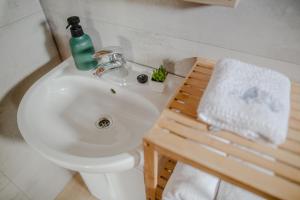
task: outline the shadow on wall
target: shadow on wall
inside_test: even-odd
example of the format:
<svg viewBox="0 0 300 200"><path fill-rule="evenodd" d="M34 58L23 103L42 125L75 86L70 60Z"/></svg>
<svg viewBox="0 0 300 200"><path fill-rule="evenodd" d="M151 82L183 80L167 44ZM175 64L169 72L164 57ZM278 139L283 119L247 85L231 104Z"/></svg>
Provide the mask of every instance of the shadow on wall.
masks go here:
<svg viewBox="0 0 300 200"><path fill-rule="evenodd" d="M164 6L171 7L177 9L188 9L193 8L193 9L198 7L209 6L209 5L197 3L189 2L185 2L182 0L128 0L131 2L136 3L145 4L153 6L157 5L160 6Z"/></svg>
<svg viewBox="0 0 300 200"><path fill-rule="evenodd" d="M51 59L47 63L40 67L22 80L9 91L7 93L0 101L0 137L22 141L23 141L17 125L17 110L21 100L26 91L29 89L32 84L49 71L55 66L60 63L60 58L50 33L49 34L49 29L48 25L45 21L39 24L43 28L45 37L44 46L40 47L46 49L48 54Z"/></svg>
<svg viewBox="0 0 300 200"><path fill-rule="evenodd" d="M187 76L196 60L196 57L193 57L189 58L185 58L181 60L175 61L168 59L164 59L162 64L166 69L169 72L178 76L184 77Z"/></svg>
<svg viewBox="0 0 300 200"><path fill-rule="evenodd" d="M27 90L29 89L31 85L35 82L42 76L52 69L55 65L59 64L57 60L53 59L53 60L47 63L22 80L5 95L0 101L0 137L15 140L20 142L24 141L19 131L17 124L17 110L22 98Z"/></svg>
<svg viewBox="0 0 300 200"><path fill-rule="evenodd" d="M124 52L125 58L130 61L133 61L134 60L133 51L132 45L130 41L130 39L129 41L126 37L120 36L118 37L119 41L119 45L123 48L122 49Z"/></svg>
<svg viewBox="0 0 300 200"><path fill-rule="evenodd" d="M50 31L50 28L47 22L45 21L44 21L40 23L40 27L41 26L43 30L43 34L45 35L44 47L47 51L48 54L51 58L59 56L60 57L59 53L58 52L57 46L53 37Z"/></svg>
<svg viewBox="0 0 300 200"><path fill-rule="evenodd" d="M103 46L101 38L99 33L95 27L94 23L91 17L91 13L85 6L84 9L84 19L82 19L85 23L85 27L82 28L84 29L86 28L90 37L91 37L95 50L97 51L103 48Z"/></svg>

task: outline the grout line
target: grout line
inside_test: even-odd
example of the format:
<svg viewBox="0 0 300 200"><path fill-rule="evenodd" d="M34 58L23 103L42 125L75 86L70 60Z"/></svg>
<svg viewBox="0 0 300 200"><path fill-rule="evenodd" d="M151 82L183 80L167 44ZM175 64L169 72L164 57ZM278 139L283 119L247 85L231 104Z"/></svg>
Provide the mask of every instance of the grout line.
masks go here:
<svg viewBox="0 0 300 200"><path fill-rule="evenodd" d="M46 8L44 8L44 6L40 3L42 2L38 2L41 4L42 11L45 17L47 25L49 29L51 37L55 46L58 56L61 62L63 61L63 59L60 51L59 48L58 42L54 34L53 28L52 27L49 22L46 12Z"/></svg>
<svg viewBox="0 0 300 200"><path fill-rule="evenodd" d="M227 50L252 56L257 57L259 57L272 60L286 63L296 65L300 65L300 64L299 64L289 61L279 59L275 59L271 57L253 54L249 52L241 50L233 49L224 47L209 43L201 41L187 39L182 37L174 36L169 34L163 33L154 32L147 30L137 28L126 25L121 24L98 19L91 18L93 20L104 23L108 24L113 25L124 27L140 32L145 32L150 33L161 36L166 37L182 40L195 43L200 43L205 45L214 47ZM86 17L81 17L87 19L91 19Z"/></svg>
<svg viewBox="0 0 300 200"><path fill-rule="evenodd" d="M27 194L26 192L22 190L19 186L14 183L15 182L11 180L4 172L0 170L0 173L6 178L7 178L10 183L15 186L17 190L23 193L28 200L32 200L31 199Z"/></svg>
<svg viewBox="0 0 300 200"><path fill-rule="evenodd" d="M1 26L0 25L0 29L4 28L19 22L25 19L26 18L28 18L34 15L42 12L42 13L44 12L40 9L41 10L36 11L24 16L21 18L20 18L8 23Z"/></svg>
<svg viewBox="0 0 300 200"><path fill-rule="evenodd" d="M153 69L157 69L148 65L143 64L135 61L130 60L126 60L128 61L135 64L140 65L144 67L145 67ZM183 78L185 78L185 76L173 73L172 72L168 72L168 73L173 75L176 76ZM192 69L192 66L191 67Z"/></svg>

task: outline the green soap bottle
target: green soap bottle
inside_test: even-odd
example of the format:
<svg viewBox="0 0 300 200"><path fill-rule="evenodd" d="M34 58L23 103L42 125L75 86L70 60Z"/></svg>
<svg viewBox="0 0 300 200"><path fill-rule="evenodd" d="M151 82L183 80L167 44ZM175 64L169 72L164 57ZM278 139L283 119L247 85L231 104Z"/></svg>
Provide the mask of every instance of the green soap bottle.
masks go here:
<svg viewBox="0 0 300 200"><path fill-rule="evenodd" d="M96 68L97 64L98 64L97 60L93 57L95 50L91 39L88 35L83 32L82 28L79 24L80 20L78 16L72 16L67 19L68 23L67 29L70 25L71 27L70 29L72 37L69 42L73 58L77 69L82 70L90 70Z"/></svg>

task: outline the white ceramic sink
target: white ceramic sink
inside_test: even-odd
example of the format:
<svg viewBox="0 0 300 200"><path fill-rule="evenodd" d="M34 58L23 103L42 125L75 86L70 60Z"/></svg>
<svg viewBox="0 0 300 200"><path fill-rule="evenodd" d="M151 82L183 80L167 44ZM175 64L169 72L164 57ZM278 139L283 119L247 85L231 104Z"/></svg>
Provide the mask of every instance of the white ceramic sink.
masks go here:
<svg viewBox="0 0 300 200"><path fill-rule="evenodd" d="M32 132L35 132L41 142L48 147L69 155L89 157L112 156L122 152L129 151L137 146L141 142L142 133L147 131L158 114L158 110L155 106L142 96L122 88L115 89L115 94L110 91L111 86L107 83L80 77L61 77L53 80L45 86L34 92L31 98L27 99L34 105L34 109L30 106L26 107L24 111L25 123L29 125Z"/></svg>
<svg viewBox="0 0 300 200"><path fill-rule="evenodd" d="M148 84L138 84L135 77L142 72L150 74L148 69L129 63L128 67L129 71L129 75L124 79L121 86L115 82L115 77L109 73L99 79L94 76L91 72L83 72L76 70L72 60L68 59L47 74L34 84L28 91L23 98L18 111L18 126L25 140L34 148L41 153L47 158L64 167L79 171L95 172L108 171L117 171L129 169L136 165L140 158L140 151L138 147L141 145L143 135L147 132L153 124L180 80L170 75L167 90L162 94L154 92L151 90Z"/></svg>

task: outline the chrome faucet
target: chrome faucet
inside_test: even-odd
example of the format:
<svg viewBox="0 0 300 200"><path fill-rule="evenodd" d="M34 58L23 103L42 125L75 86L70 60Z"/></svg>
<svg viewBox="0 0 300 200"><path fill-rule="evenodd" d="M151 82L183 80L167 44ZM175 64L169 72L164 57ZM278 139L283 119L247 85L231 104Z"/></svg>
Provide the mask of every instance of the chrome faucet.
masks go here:
<svg viewBox="0 0 300 200"><path fill-rule="evenodd" d="M99 51L94 54L94 58L98 60L98 64L97 68L95 72L95 75L99 76L99 77L104 73L110 70L118 68L124 67L126 63L126 61L122 53L116 51L110 50L104 50L106 49Z"/></svg>

